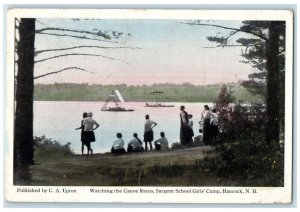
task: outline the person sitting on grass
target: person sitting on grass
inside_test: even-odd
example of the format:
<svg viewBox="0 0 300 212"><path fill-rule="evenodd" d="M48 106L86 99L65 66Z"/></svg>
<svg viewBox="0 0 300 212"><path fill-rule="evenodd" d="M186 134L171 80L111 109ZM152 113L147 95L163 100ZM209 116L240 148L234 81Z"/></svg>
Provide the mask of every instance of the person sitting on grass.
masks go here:
<svg viewBox="0 0 300 212"><path fill-rule="evenodd" d="M128 144L127 152L129 153L134 152L143 152L144 150L142 143L142 142L138 137L137 133L134 133L133 136L133 138Z"/></svg>
<svg viewBox="0 0 300 212"><path fill-rule="evenodd" d="M199 135L194 137L194 144L196 144L198 146L205 146L203 139L203 130L201 129L199 129L199 133L201 133Z"/></svg>
<svg viewBox="0 0 300 212"><path fill-rule="evenodd" d="M168 150L169 148L168 144L168 140L165 137L165 133L163 132L160 133L161 138L155 141L154 140L155 150L159 151L160 150Z"/></svg>
<svg viewBox="0 0 300 212"><path fill-rule="evenodd" d="M111 149L111 153L117 155L118 155L126 153L125 149L124 148L124 140L122 139L122 135L121 133L117 133L116 135L118 139L115 141Z"/></svg>

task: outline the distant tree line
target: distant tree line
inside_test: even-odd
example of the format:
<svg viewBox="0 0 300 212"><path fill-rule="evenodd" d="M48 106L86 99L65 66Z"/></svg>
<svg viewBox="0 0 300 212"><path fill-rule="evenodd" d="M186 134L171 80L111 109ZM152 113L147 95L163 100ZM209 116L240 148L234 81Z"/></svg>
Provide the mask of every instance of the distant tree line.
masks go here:
<svg viewBox="0 0 300 212"><path fill-rule="evenodd" d="M222 85L223 84L206 85L178 84L171 84L167 83L165 84L143 85L135 85L137 86L123 84L115 85L92 85L84 84L62 83L57 83L53 84L36 84L35 87L34 100L37 101L105 101L107 97L113 89L119 89L125 101L133 101L137 102L141 101L146 102L153 102L157 101L164 102L214 102ZM226 84L233 89L235 97L239 100L242 100L246 102L261 102L263 101L261 97L252 95L246 88L238 84ZM162 95L155 96L150 93L155 90L163 91Z"/></svg>

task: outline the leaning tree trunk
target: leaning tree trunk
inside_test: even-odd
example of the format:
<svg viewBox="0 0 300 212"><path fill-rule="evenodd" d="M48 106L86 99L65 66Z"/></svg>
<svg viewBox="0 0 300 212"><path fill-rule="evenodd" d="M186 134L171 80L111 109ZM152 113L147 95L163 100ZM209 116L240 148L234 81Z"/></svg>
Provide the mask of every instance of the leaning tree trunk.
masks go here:
<svg viewBox="0 0 300 212"><path fill-rule="evenodd" d="M266 103L267 117L266 138L267 144L278 144L279 140L280 119L279 114L280 109L279 104L280 87L279 76L280 72L278 54L279 56L279 45L280 25L283 22L271 21L269 29L269 38L267 42L266 54L267 58L267 84Z"/></svg>
<svg viewBox="0 0 300 212"><path fill-rule="evenodd" d="M33 78L34 62L34 50L35 28L35 19L29 18L21 18L19 25L19 41L17 47L17 53L18 57L17 66L18 66L16 88L16 95L15 99L16 105L14 130L14 184L25 184L30 178L29 167L33 162L33 96L34 82Z"/></svg>

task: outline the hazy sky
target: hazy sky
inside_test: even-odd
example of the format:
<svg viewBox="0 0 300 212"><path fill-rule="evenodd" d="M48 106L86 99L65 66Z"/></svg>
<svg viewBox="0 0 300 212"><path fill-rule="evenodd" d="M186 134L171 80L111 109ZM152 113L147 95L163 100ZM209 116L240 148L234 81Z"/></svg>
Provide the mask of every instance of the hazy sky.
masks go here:
<svg viewBox="0 0 300 212"><path fill-rule="evenodd" d="M59 83L63 82L74 83L105 84L118 84L122 83L134 85L139 84L168 83L183 83L188 82L194 84L208 84L237 81L240 79L246 79L253 70L249 65L238 62L243 59L240 55L241 51L241 47L221 48L205 48L216 44L207 41L206 37L218 34L227 34L231 31L213 27L184 25L179 23L185 21L171 20L83 20L76 21L69 19L39 19L35 28L54 27L92 31L95 29L123 32L123 36L116 41L119 43L111 43L66 37L61 37L36 34L35 46L36 50L71 47L81 45L92 45L118 47L139 47L142 49L110 49L84 48L66 51L58 51L50 53L42 53L35 58L37 60L65 53L81 53L98 54L118 59L122 61L117 61L99 57L81 56L70 56L54 59L35 64L35 76L62 69L68 67L79 67L95 73L92 74L76 70L68 70L58 74L52 75L35 80L35 83ZM210 23L233 27L240 27L241 21L210 21ZM250 35L240 33L231 38L232 42L241 36L245 37ZM56 32L51 31L51 33L65 34L68 32Z"/></svg>

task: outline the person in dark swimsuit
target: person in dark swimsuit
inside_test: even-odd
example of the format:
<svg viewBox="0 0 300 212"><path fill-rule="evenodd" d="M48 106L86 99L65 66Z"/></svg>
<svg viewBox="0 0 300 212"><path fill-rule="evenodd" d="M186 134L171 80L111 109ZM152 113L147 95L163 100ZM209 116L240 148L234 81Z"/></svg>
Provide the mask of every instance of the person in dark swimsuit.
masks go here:
<svg viewBox="0 0 300 212"><path fill-rule="evenodd" d="M84 150L84 145L86 145L88 149L87 143L85 141L84 131L84 127L83 123L85 118L87 117L87 113L85 111L83 114L83 120L81 122L81 126L75 129L76 130L82 129L81 130L81 144L82 142L81 151L83 156Z"/></svg>

